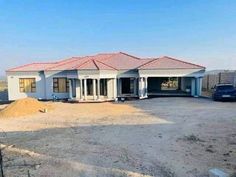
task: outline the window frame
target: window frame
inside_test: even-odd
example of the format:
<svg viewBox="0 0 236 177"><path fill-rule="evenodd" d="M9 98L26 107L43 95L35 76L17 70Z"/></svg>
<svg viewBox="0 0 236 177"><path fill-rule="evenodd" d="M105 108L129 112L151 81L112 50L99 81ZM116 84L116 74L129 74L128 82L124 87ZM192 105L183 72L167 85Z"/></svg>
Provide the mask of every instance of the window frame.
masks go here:
<svg viewBox="0 0 236 177"><path fill-rule="evenodd" d="M19 78L19 89L20 93L36 93L37 91L36 78ZM30 82L30 91L27 91L25 83L25 80L29 80Z"/></svg>
<svg viewBox="0 0 236 177"><path fill-rule="evenodd" d="M53 93L69 93L69 79L65 77L54 77L53 80ZM65 80L65 90L60 90L59 84L59 80L61 79Z"/></svg>

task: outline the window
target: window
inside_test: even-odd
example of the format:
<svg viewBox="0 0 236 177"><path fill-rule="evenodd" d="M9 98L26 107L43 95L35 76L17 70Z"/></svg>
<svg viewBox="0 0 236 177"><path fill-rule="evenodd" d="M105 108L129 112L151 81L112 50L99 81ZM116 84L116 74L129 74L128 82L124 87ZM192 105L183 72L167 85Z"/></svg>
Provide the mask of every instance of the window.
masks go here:
<svg viewBox="0 0 236 177"><path fill-rule="evenodd" d="M36 92L36 79L34 78L20 78L19 81L20 92L23 93L32 93Z"/></svg>
<svg viewBox="0 0 236 177"><path fill-rule="evenodd" d="M53 78L53 92L56 93L65 93L69 92L69 80L66 78Z"/></svg>

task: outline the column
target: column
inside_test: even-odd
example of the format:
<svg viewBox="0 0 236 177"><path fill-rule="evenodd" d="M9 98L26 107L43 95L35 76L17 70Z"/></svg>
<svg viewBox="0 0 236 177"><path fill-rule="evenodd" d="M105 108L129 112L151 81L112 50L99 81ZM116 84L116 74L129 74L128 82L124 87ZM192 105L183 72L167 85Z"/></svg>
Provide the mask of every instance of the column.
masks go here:
<svg viewBox="0 0 236 177"><path fill-rule="evenodd" d="M97 99L100 100L100 79L97 79L97 93L98 91L97 95Z"/></svg>
<svg viewBox="0 0 236 177"><path fill-rule="evenodd" d="M139 97L142 98L143 96L143 78L141 76L139 79Z"/></svg>
<svg viewBox="0 0 236 177"><path fill-rule="evenodd" d="M144 89L144 97L148 97L148 78L146 76L144 79L145 84Z"/></svg>
<svg viewBox="0 0 236 177"><path fill-rule="evenodd" d="M191 83L191 96L195 96L196 92L196 80L195 82L196 78L192 78Z"/></svg>
<svg viewBox="0 0 236 177"><path fill-rule="evenodd" d="M117 81L115 77L113 80L113 96L115 100L117 97Z"/></svg>
<svg viewBox="0 0 236 177"><path fill-rule="evenodd" d="M202 86L202 78L196 78L196 96L201 96Z"/></svg>
<svg viewBox="0 0 236 177"><path fill-rule="evenodd" d="M96 79L93 79L93 99L96 100Z"/></svg>
<svg viewBox="0 0 236 177"><path fill-rule="evenodd" d="M84 79L84 100L87 100L87 79Z"/></svg>
<svg viewBox="0 0 236 177"><path fill-rule="evenodd" d="M73 80L69 79L69 99L72 99L73 97L73 95L72 90L73 92L72 87L72 81Z"/></svg>
<svg viewBox="0 0 236 177"><path fill-rule="evenodd" d="M75 96L76 93L75 92L76 84L75 86L76 82L75 84L75 79L72 79L72 98L75 98L76 94Z"/></svg>
<svg viewBox="0 0 236 177"><path fill-rule="evenodd" d="M83 81L84 80L80 79L80 99L83 100Z"/></svg>
<svg viewBox="0 0 236 177"><path fill-rule="evenodd" d="M75 82L75 86L76 98L77 100L80 99L81 95L80 88L81 90L80 81L81 80L76 79Z"/></svg>
<svg viewBox="0 0 236 177"><path fill-rule="evenodd" d="M136 97L137 93L137 78L134 78L134 94Z"/></svg>
<svg viewBox="0 0 236 177"><path fill-rule="evenodd" d="M121 78L118 78L118 96L121 96L122 94L122 85Z"/></svg>

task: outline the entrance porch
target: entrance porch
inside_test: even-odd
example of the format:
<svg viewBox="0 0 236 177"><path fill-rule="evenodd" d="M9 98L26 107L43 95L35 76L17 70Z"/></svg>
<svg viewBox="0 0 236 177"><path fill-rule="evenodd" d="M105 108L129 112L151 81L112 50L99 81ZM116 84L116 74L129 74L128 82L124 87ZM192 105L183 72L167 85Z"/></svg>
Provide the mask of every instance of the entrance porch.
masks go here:
<svg viewBox="0 0 236 177"><path fill-rule="evenodd" d="M117 97L116 92L116 78L86 78L84 79L69 79L69 97L70 101L83 102L96 102L109 101L113 100Z"/></svg>

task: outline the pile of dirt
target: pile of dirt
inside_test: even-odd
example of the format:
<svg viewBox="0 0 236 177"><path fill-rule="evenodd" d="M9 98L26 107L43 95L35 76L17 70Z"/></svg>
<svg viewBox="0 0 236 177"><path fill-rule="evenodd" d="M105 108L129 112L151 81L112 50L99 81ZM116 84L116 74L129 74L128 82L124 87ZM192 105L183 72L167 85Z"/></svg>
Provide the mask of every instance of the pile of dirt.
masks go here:
<svg viewBox="0 0 236 177"><path fill-rule="evenodd" d="M44 112L51 109L51 106L48 105L37 100L38 99L30 98L24 98L26 99L21 99L16 101L12 103L2 110L0 112L0 117L18 117L30 115L40 112Z"/></svg>

